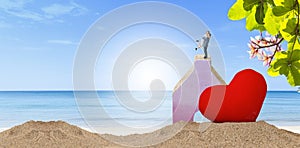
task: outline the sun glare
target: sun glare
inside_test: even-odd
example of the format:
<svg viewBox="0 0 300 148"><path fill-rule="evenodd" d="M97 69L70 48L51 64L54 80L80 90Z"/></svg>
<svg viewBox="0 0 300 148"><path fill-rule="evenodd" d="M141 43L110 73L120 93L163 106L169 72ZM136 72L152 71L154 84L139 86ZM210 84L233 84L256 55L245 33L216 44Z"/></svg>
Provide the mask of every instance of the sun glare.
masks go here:
<svg viewBox="0 0 300 148"><path fill-rule="evenodd" d="M128 84L130 90L149 90L150 88L151 83L155 81L155 80L159 80L164 84L166 89L168 90L172 90L178 80L178 75L175 69L168 62L161 59L157 59L149 58L150 59L145 59L135 64L131 70L129 74Z"/></svg>

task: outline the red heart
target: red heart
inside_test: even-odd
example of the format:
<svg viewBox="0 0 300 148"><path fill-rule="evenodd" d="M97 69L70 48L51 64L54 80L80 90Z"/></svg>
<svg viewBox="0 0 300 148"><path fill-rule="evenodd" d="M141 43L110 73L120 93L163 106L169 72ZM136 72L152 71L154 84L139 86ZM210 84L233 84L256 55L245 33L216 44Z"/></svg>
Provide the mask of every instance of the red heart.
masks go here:
<svg viewBox="0 0 300 148"><path fill-rule="evenodd" d="M205 117L214 122L255 122L259 114L266 95L267 89L267 85L265 80L263 76L259 73L255 71L250 69L246 69L241 71L236 74L232 80L229 85L218 85L209 87L202 92L199 99L199 110Z"/></svg>

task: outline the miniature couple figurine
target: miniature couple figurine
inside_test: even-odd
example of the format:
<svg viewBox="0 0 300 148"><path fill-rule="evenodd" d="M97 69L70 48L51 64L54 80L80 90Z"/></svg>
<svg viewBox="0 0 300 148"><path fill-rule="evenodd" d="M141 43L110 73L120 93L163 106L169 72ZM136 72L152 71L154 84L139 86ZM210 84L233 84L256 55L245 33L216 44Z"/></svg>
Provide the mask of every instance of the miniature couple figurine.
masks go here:
<svg viewBox="0 0 300 148"><path fill-rule="evenodd" d="M200 43L199 44L197 48L194 49L197 51L197 49L203 47L204 53L204 58L205 60L208 56L207 51L209 41L211 37L211 34L208 30L199 42L199 40L197 40L195 41Z"/></svg>

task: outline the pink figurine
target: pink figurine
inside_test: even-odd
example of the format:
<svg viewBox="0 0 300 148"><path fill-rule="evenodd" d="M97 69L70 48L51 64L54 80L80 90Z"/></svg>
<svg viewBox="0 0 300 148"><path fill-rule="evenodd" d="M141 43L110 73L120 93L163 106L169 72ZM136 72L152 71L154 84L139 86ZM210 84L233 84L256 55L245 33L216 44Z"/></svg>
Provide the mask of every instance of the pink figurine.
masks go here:
<svg viewBox="0 0 300 148"><path fill-rule="evenodd" d="M211 86L221 84L223 85L226 84L225 82L220 76L214 69L211 65L210 57L205 59L200 55L196 55L195 58L194 65L177 84L174 89L172 97L173 99L173 123L180 121L193 121L194 115L199 109L198 108L199 97L203 90Z"/></svg>

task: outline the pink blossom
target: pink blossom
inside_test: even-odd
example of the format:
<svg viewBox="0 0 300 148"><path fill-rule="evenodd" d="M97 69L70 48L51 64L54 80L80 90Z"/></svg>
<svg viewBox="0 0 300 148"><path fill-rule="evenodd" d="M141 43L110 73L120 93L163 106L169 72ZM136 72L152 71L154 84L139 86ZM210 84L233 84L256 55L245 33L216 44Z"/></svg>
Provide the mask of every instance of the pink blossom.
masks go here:
<svg viewBox="0 0 300 148"><path fill-rule="evenodd" d="M269 66L270 63L272 58L271 57L273 56L269 55L268 55L264 52L266 51L261 51L261 53L257 54L259 60L263 61L263 65L265 66Z"/></svg>
<svg viewBox="0 0 300 148"><path fill-rule="evenodd" d="M248 46L250 49L250 51L246 51L249 53L250 57L250 59L252 59L257 56L258 60L263 61L263 65L268 66L269 66L276 52L283 50L280 44L283 39L278 37L279 36L273 36L269 34L266 31L265 35L264 37L262 32L260 35L254 37L250 37L250 42L248 45Z"/></svg>
<svg viewBox="0 0 300 148"><path fill-rule="evenodd" d="M250 55L250 59L254 58L258 53L258 51L255 47L254 48L252 44L248 44L248 45L250 49L250 51L248 51L249 55Z"/></svg>

